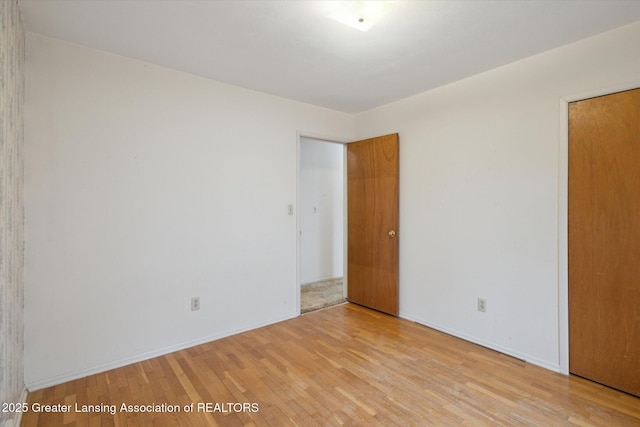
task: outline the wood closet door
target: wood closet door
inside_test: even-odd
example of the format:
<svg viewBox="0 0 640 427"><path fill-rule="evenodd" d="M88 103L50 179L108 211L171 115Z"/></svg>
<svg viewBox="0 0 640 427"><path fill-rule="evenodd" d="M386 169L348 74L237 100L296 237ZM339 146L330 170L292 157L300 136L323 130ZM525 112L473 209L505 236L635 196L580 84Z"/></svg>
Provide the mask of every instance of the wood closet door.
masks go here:
<svg viewBox="0 0 640 427"><path fill-rule="evenodd" d="M396 316L399 308L398 273L398 214L399 192L398 184L399 164L398 133L350 143L347 146L347 194L348 256L347 271L348 301Z"/></svg>
<svg viewBox="0 0 640 427"><path fill-rule="evenodd" d="M635 395L640 397L640 89L571 103L569 109L569 369L572 373Z"/></svg>

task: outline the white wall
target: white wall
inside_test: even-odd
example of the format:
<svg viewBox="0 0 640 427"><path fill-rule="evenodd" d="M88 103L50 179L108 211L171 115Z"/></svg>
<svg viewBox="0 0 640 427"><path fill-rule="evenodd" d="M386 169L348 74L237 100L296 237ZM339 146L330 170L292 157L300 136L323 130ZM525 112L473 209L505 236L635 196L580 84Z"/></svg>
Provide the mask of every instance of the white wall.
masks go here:
<svg viewBox="0 0 640 427"><path fill-rule="evenodd" d="M358 139L398 131L400 136L400 312L403 316L509 353L555 370L559 368L559 329L562 323L559 296L559 239L559 178L561 134L560 98L622 84L640 76L640 24L636 24L496 69L357 116L356 125ZM487 313L476 312L477 297L487 298Z"/></svg>
<svg viewBox="0 0 640 427"><path fill-rule="evenodd" d="M303 137L300 143L300 169L299 212L301 229L300 244L300 282L304 284L330 278L343 277L343 261L344 179L344 145Z"/></svg>
<svg viewBox="0 0 640 427"><path fill-rule="evenodd" d="M287 205L296 203L296 150L298 130L352 138L354 130L354 116L247 90L30 33L27 39L26 149L26 215L25 380L31 390L297 315L296 262L296 218L287 214ZM190 312L190 297L201 297L201 311Z"/></svg>

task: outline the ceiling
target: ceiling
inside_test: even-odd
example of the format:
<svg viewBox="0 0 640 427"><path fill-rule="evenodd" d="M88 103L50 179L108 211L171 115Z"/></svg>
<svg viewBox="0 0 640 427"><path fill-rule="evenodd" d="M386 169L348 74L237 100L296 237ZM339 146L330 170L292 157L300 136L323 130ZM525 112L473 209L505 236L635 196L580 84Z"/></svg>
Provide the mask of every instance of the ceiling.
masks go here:
<svg viewBox="0 0 640 427"><path fill-rule="evenodd" d="M27 30L250 89L350 113L362 112L502 65L640 20L640 1L537 0L483 1L396 1L387 16L365 33L328 19L327 12L336 2L316 1L59 0L20 0L23 19Z"/></svg>

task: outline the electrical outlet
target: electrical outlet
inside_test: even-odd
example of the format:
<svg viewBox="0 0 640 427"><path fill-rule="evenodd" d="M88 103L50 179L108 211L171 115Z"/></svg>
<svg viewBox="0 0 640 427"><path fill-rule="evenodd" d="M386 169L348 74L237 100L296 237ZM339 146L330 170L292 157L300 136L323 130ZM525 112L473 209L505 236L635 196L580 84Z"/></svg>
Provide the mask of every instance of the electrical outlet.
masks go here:
<svg viewBox="0 0 640 427"><path fill-rule="evenodd" d="M294 206L291 204L289 204L288 207L288 215L293 215L294 213Z"/></svg>
<svg viewBox="0 0 640 427"><path fill-rule="evenodd" d="M477 301L477 310L481 312L486 312L486 300L482 298L478 298Z"/></svg>
<svg viewBox="0 0 640 427"><path fill-rule="evenodd" d="M194 297L192 298L191 299L191 311L195 311L200 309L200 298L198 297Z"/></svg>

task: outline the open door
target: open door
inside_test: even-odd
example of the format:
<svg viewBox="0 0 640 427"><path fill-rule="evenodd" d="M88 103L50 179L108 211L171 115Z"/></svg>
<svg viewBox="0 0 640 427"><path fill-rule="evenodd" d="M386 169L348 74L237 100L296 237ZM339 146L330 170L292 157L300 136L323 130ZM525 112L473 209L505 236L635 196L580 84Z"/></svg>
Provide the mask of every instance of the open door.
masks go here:
<svg viewBox="0 0 640 427"><path fill-rule="evenodd" d="M348 301L393 315L398 315L398 260L399 156L398 134L392 134L347 144L347 210L348 244L347 267Z"/></svg>

